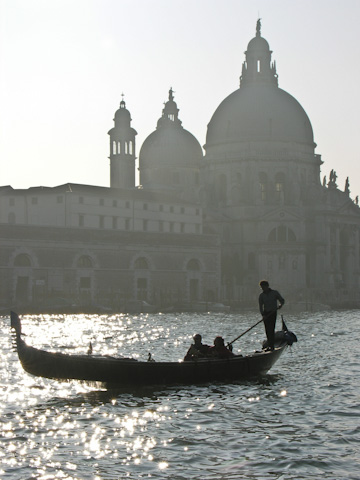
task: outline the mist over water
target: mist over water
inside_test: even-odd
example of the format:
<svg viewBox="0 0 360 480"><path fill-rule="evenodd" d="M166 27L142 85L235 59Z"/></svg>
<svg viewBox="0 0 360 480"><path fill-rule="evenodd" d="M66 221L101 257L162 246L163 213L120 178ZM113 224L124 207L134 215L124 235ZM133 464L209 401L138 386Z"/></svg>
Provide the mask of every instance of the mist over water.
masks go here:
<svg viewBox="0 0 360 480"><path fill-rule="evenodd" d="M75 382L61 382L32 377L24 372L12 348L8 316L0 318L0 347L2 352L0 406L0 478L16 480L29 479L115 479L222 480L252 479L257 480L360 479L359 445L360 441L360 371L358 357L360 330L360 311L353 311L287 315L284 308L284 315L288 328L297 334L298 342L283 355L268 375L256 381L125 391L106 391ZM219 333L229 342L259 320L258 313L242 314L181 314L125 316L31 316L23 318L24 338L28 344L50 350L85 354L91 340L95 353L132 356L144 360L150 351L155 360L177 360L183 357L195 333L202 333L204 342L211 343ZM260 348L265 335L260 324L234 344L234 351L245 354Z"/></svg>

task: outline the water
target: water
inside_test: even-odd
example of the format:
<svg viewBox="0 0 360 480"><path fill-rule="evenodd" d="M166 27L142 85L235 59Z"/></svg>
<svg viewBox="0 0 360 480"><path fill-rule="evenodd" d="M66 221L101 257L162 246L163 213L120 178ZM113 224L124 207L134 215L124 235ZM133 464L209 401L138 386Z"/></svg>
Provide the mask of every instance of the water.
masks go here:
<svg viewBox="0 0 360 480"><path fill-rule="evenodd" d="M103 391L75 382L64 383L32 377L24 372L11 346L8 317L0 318L1 377L0 410L0 480L52 479L111 480L126 479L223 480L254 479L259 480L360 479L360 409L359 402L360 392L358 350L360 331L360 311L347 311L285 316L288 327L297 334L299 342L284 354L268 375L261 380L224 384L149 389L135 392ZM149 351L157 361L183 358L194 333L200 332L209 344L218 333L230 341L259 320L257 313L229 314L110 316L35 316L23 318L23 331L29 344L51 350L85 353L91 340L95 353L121 354L146 359ZM247 353L259 348L264 337L263 328L261 324L234 344L236 351Z"/></svg>

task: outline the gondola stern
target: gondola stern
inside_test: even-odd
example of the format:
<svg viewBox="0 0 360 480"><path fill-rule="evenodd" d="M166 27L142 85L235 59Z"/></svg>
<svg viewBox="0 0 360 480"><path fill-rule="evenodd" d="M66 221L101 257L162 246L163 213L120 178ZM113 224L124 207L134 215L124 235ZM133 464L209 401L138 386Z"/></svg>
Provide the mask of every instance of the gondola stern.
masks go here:
<svg viewBox="0 0 360 480"><path fill-rule="evenodd" d="M10 312L11 323L11 327L15 332L17 337L20 337L22 333L21 325L21 321L17 313L13 311Z"/></svg>
<svg viewBox="0 0 360 480"><path fill-rule="evenodd" d="M21 362L21 354L22 348L26 347L26 345L23 339L21 338L22 334L22 329L21 322L20 318L16 312L12 311L10 312L11 326L12 339L13 349L16 353L17 352L20 360Z"/></svg>

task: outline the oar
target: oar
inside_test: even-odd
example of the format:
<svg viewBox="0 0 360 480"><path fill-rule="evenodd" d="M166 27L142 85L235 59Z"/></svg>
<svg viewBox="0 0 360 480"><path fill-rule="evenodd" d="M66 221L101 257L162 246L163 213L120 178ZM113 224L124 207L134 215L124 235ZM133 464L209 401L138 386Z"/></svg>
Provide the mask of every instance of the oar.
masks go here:
<svg viewBox="0 0 360 480"><path fill-rule="evenodd" d="M277 311L275 310L274 310L250 327L245 331L242 333L237 337L235 339L228 343L228 345L230 345L247 333L259 324L265 320L271 315Z"/></svg>

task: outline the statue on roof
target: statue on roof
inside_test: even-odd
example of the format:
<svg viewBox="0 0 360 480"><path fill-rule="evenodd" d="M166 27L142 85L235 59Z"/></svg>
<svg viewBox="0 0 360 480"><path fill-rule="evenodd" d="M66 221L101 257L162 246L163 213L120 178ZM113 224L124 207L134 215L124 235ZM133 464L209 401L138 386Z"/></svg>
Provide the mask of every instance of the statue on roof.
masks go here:
<svg viewBox="0 0 360 480"><path fill-rule="evenodd" d="M172 101L174 100L173 91L172 86L169 91L169 100Z"/></svg>
<svg viewBox="0 0 360 480"><path fill-rule="evenodd" d="M349 181L349 177L346 178L345 187L345 193L350 194L349 185L350 187Z"/></svg>
<svg viewBox="0 0 360 480"><path fill-rule="evenodd" d="M260 17L257 21L256 26L256 36L261 36L261 21Z"/></svg>
<svg viewBox="0 0 360 480"><path fill-rule="evenodd" d="M332 169L330 172L330 179L328 183L328 187L332 188L336 188L337 186L336 182L337 178L337 176L336 172Z"/></svg>

